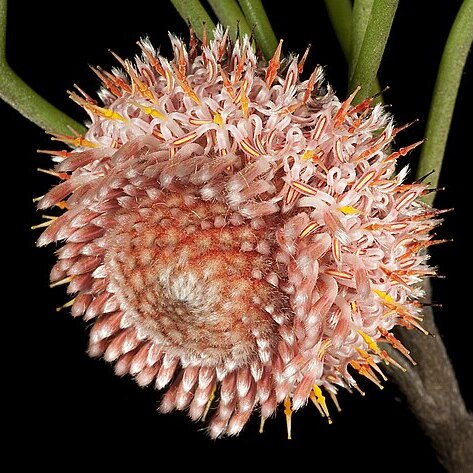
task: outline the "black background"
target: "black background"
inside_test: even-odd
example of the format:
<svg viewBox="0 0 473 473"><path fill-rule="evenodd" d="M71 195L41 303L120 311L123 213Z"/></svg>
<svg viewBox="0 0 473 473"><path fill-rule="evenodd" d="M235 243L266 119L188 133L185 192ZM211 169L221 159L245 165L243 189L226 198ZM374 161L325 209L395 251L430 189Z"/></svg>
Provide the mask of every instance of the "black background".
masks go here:
<svg viewBox="0 0 473 473"><path fill-rule="evenodd" d="M3 275L7 281L3 288L3 384L13 400L4 406L4 417L13 416L11 421L3 424L12 445L25 453L15 457L18 468L32 462L38 467L91 465L92 470L102 468L106 471L131 463L136 470L162 471L162 459L169 459L173 468L222 471L229 466L254 471L258 467L276 468L287 462L290 469L366 471L443 471L395 386L389 383L383 392L365 382L366 398L342 392L340 399L343 410L329 427L311 405L293 416L293 441L286 440L283 411L267 422L264 436L257 433L259 421L256 415L239 437L214 441L208 439L201 425L192 423L184 414L160 415L155 410L161 393L138 387L131 379L115 377L112 367L101 360L92 360L86 356L87 336L84 323L54 309L67 300L63 289L48 289L48 271L54 260L52 248L36 249L33 243L38 234L28 227L40 221L31 199L42 194L56 181L34 171L38 167L48 167L48 157L34 152L38 148L51 148L49 137L7 106L0 103L1 169L7 187L2 190ZM87 64L99 64L107 68L116 64L107 49L112 49L123 57L132 57L138 50L134 42L147 33L164 54L169 54L168 29L187 37L187 28L169 2L138 0L121 6L110 1L90 0L63 2L58 10L56 1L32 2L9 0L8 59L15 71L46 98L80 121L85 116L67 97L66 90L76 83L92 94L99 85ZM468 90L472 72L465 74L459 94L441 180L446 189L438 195L437 207L455 207L438 233L455 241L433 249L433 264L440 266L439 273L447 278L435 280L435 300L444 304L437 312L437 321L457 372L459 383L471 410L472 406L471 371L471 326L472 308L470 236L464 225L471 222L473 210L471 166L471 97ZM401 2L379 75L382 86L391 86L385 98L400 125L418 118L420 122L399 136L396 145L403 146L422 138L440 54L460 1L441 2ZM302 53L309 42L313 45L307 71L319 63L325 65L328 79L342 97L346 92L346 65L321 1L308 10L305 1L288 1L283 8L267 0L267 10L278 37L285 37L285 49ZM417 151L408 159L415 164Z"/></svg>

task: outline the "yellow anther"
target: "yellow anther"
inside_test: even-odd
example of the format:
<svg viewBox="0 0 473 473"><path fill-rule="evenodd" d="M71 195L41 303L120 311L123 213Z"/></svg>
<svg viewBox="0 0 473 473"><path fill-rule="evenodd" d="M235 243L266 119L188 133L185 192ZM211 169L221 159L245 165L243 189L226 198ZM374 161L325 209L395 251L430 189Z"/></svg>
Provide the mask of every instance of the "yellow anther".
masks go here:
<svg viewBox="0 0 473 473"><path fill-rule="evenodd" d="M166 117L157 110L154 108L148 106L144 106L140 104L135 102L131 102L132 104L140 109L146 114L156 118L158 118L162 120L166 120Z"/></svg>
<svg viewBox="0 0 473 473"><path fill-rule="evenodd" d="M382 354L380 349L376 343L369 335L364 332L360 330L358 330L358 332L362 337L365 342L368 346L371 351L378 355Z"/></svg>
<svg viewBox="0 0 473 473"><path fill-rule="evenodd" d="M248 112L249 104L248 99L245 94L242 95L241 103L241 107L245 118L248 118Z"/></svg>
<svg viewBox="0 0 473 473"><path fill-rule="evenodd" d="M307 160L312 158L315 154L315 150L307 150L303 153L302 158L302 160Z"/></svg>
<svg viewBox="0 0 473 473"><path fill-rule="evenodd" d="M377 289L373 289L373 292L376 294L385 301L390 304L397 304L395 300L388 294L385 292L381 291Z"/></svg>
<svg viewBox="0 0 473 473"><path fill-rule="evenodd" d="M328 420L329 424L333 423L332 422L326 402L325 397L322 392L321 388L318 385L314 384L313 389L314 394L317 402L320 406Z"/></svg>
<svg viewBox="0 0 473 473"><path fill-rule="evenodd" d="M54 205L57 207L61 209L61 210L68 209L68 205L67 202L63 201L61 201Z"/></svg>
<svg viewBox="0 0 473 473"><path fill-rule="evenodd" d="M245 118L248 118L249 101L246 92L248 85L248 83L246 79L245 79L242 84L240 92L238 99L240 100L241 106L242 111Z"/></svg>
<svg viewBox="0 0 473 473"><path fill-rule="evenodd" d="M284 399L284 404L285 410L284 408L284 413L286 417L286 424L287 430L288 440L292 440L292 414L293 412L291 408L291 401L289 396L286 396L285 401Z"/></svg>
<svg viewBox="0 0 473 473"><path fill-rule="evenodd" d="M221 115L217 112L216 111L213 117L213 122L222 128L223 122Z"/></svg>
<svg viewBox="0 0 473 473"><path fill-rule="evenodd" d="M127 121L123 116L116 112L107 108L101 107L94 104L90 103L83 99L73 92L72 91L69 95L70 98L84 108L99 116L109 119L113 120L117 120L125 122Z"/></svg>
<svg viewBox="0 0 473 473"><path fill-rule="evenodd" d="M321 360L322 360L325 354L325 353L332 344L332 340L327 338L321 344L321 346L317 353L317 357Z"/></svg>
<svg viewBox="0 0 473 473"><path fill-rule="evenodd" d="M166 85L168 93L169 92L171 92L174 85L174 77L172 73L169 69L166 68L165 71L165 76L167 85Z"/></svg>
<svg viewBox="0 0 473 473"><path fill-rule="evenodd" d="M127 121L123 116L116 112L112 110L106 108L95 106L91 106L94 111L95 111L97 115L100 115L105 118L113 120L117 120L125 122Z"/></svg>
<svg viewBox="0 0 473 473"><path fill-rule="evenodd" d="M69 136L57 134L52 134L51 141L60 141L66 144L69 144L74 147L83 147L96 148L100 146L100 145L85 139L81 136Z"/></svg>
<svg viewBox="0 0 473 473"><path fill-rule="evenodd" d="M207 402L205 410L202 416L202 421L205 421L206 417L208 413L212 403L215 397L215 394L217 387L216 383L214 386Z"/></svg>
<svg viewBox="0 0 473 473"><path fill-rule="evenodd" d="M385 389L384 388L381 384L379 380L369 366L365 364L362 364L355 360L352 360L350 363L353 368L357 370L360 375L364 376L376 385L381 390Z"/></svg>
<svg viewBox="0 0 473 473"><path fill-rule="evenodd" d="M317 409L321 417L325 418L325 414L321 407L317 401L316 397L313 391L312 390L309 396L309 397L312 402Z"/></svg>
<svg viewBox="0 0 473 473"><path fill-rule="evenodd" d="M374 360L370 354L360 347L355 348L358 352L366 361L370 366L373 369L381 376L384 381L388 380L386 376L385 376L383 372Z"/></svg>
<svg viewBox="0 0 473 473"><path fill-rule="evenodd" d="M361 211L352 206L346 205L348 206L344 206L338 207L339 212L340 211L346 215L353 215L360 214L361 212Z"/></svg>

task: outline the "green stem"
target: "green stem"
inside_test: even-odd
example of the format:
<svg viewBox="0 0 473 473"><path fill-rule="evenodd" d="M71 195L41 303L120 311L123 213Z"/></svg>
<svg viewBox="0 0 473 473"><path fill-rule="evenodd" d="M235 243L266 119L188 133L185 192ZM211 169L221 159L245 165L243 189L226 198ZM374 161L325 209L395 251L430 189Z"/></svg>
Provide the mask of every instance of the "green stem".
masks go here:
<svg viewBox="0 0 473 473"><path fill-rule="evenodd" d="M70 135L71 129L82 134L86 131L85 127L68 116L52 105L25 83L10 67L7 62L6 55L6 38L7 16L7 0L0 0L0 98L6 102L28 119L46 131Z"/></svg>
<svg viewBox="0 0 473 473"><path fill-rule="evenodd" d="M215 25L214 23L204 8L199 0L171 0L171 2L180 15L186 22L190 22L198 38L202 39L203 24L205 24L209 37L211 37Z"/></svg>
<svg viewBox="0 0 473 473"><path fill-rule="evenodd" d="M354 0L353 11L351 35L351 56L349 62L349 81L351 80L355 66L358 60L360 51L366 31L374 0ZM376 78L368 95L374 95L380 92L381 88L378 79ZM383 99L380 94L375 101L375 103L382 103Z"/></svg>
<svg viewBox="0 0 473 473"><path fill-rule="evenodd" d="M352 92L357 86L361 86L361 89L354 101L358 103L367 97L371 95L376 80L376 76L389 35L398 4L398 0L374 0L363 40L358 57L349 86L349 91Z"/></svg>
<svg viewBox="0 0 473 473"><path fill-rule="evenodd" d="M450 32L443 52L435 85L425 135L426 141L423 146L416 176L421 177L434 170L428 179L433 187L437 187L456 99L463 71L473 38L473 0L464 0L458 12ZM432 205L436 193L431 193L424 199Z"/></svg>
<svg viewBox="0 0 473 473"><path fill-rule="evenodd" d="M366 31L374 0L354 0L353 7L351 33L351 45L349 65L349 81L352 78L355 66L358 61L359 55Z"/></svg>
<svg viewBox="0 0 473 473"><path fill-rule="evenodd" d="M352 11L351 0L325 0L326 8L333 27L347 62L350 63L352 26Z"/></svg>
<svg viewBox="0 0 473 473"><path fill-rule="evenodd" d="M230 37L234 40L237 38L238 34L242 37L246 35L251 36L251 29L236 0L207 0L222 25L229 28Z"/></svg>
<svg viewBox="0 0 473 473"><path fill-rule="evenodd" d="M6 33L7 11L7 0L0 0L0 64L6 63Z"/></svg>
<svg viewBox="0 0 473 473"><path fill-rule="evenodd" d="M44 130L50 132L54 132L60 134L71 135L72 130L83 135L86 131L86 128L62 112L42 97L24 82L5 62L0 63L0 98L10 105L25 117Z"/></svg>
<svg viewBox="0 0 473 473"><path fill-rule="evenodd" d="M241 8L251 28L254 28L254 33L257 44L261 50L265 58L268 60L272 57L278 45L278 42L263 6L261 0L238 0Z"/></svg>
<svg viewBox="0 0 473 473"><path fill-rule="evenodd" d="M355 0L355 5L352 11L351 0L325 0L326 8L333 27L349 67L349 76L351 73L350 69L353 63L352 54L358 58L366 27L371 9L372 0ZM369 95L374 95L379 93L381 89L377 77L371 88ZM381 94L375 100L375 104L384 102ZM364 4L364 9L359 6ZM369 9L367 3L369 3Z"/></svg>

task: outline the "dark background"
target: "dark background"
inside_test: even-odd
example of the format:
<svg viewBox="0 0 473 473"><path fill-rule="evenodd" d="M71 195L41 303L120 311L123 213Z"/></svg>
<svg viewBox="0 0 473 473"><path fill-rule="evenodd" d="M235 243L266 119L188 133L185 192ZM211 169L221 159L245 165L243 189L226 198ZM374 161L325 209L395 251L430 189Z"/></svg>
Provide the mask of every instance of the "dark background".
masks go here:
<svg viewBox="0 0 473 473"><path fill-rule="evenodd" d="M131 462L136 470L161 471L164 457L176 468L202 469L219 472L230 466L252 471L261 466L273 469L287 462L290 469L366 471L442 471L430 447L394 385L389 383L382 392L369 383L360 383L367 393L366 398L341 392L342 413L334 416L334 425L328 426L311 405L293 416L293 440L287 442L283 412L267 422L264 435L258 434L259 420L256 415L238 438L209 441L199 424L192 423L184 414L160 415L155 411L161 393L138 387L131 379L115 377L112 367L101 360L92 360L86 356L87 336L84 323L54 309L68 300L63 289L48 289L48 271L54 260L52 248L36 249L33 242L40 233L29 228L40 221L31 199L44 193L56 180L35 172L36 167L48 167L48 156L36 154L35 149L55 147L44 133L7 106L0 103L1 170L8 188L2 190L3 275L7 282L2 289L4 305L2 330L4 386L13 400L4 406L4 417L12 416L13 422L3 423L12 445L25 453L16 457L17 469L33 461L37 467L89 465L107 471ZM79 121L85 116L67 97L66 90L76 83L92 94L99 85L87 64L99 64L107 68L116 64L107 49L112 49L123 57L132 57L138 50L134 42L147 33L164 54L169 54L168 29L187 37L187 27L167 1L127 1L126 6L103 0L63 2L58 10L56 1L29 2L9 0L8 57L13 69L40 93ZM455 241L433 249L433 261L445 279L436 279L434 299L444 305L437 312L437 321L457 372L459 382L470 409L472 405L471 372L471 267L470 248L471 236L465 226L472 219L471 114L473 104L468 89L471 78L471 63L461 85L441 179L444 190L437 197L438 208L454 207L438 234ZM385 98L400 125L418 118L420 122L398 136L397 145L404 146L422 138L440 55L460 1L441 2L401 2L379 75L382 86L391 86ZM267 9L277 36L285 38L285 49L302 53L309 42L313 45L307 71L319 63L326 66L327 78L342 97L346 92L346 66L321 1L308 11L305 1L290 1L283 8L267 1ZM408 159L415 164L417 151Z"/></svg>

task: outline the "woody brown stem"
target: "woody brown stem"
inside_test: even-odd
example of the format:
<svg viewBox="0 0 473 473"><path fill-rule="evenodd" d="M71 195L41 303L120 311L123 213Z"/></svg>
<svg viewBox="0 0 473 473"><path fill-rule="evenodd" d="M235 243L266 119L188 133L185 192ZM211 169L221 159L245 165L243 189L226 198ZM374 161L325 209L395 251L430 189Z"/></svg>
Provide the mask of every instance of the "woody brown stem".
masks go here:
<svg viewBox="0 0 473 473"><path fill-rule="evenodd" d="M425 307L425 319L423 325L432 336L426 336L418 332L401 330L396 335L411 351L412 357L418 362L418 366L408 366L406 374L393 367L389 367L390 375L395 381L402 392L411 410L414 414L425 433L430 438L440 463L451 473L471 473L473 469L473 414L468 412L462 397L452 365L434 320L432 307ZM430 282L426 282L425 287L428 300L430 300L431 292ZM390 353L397 361L401 362L399 353Z"/></svg>

